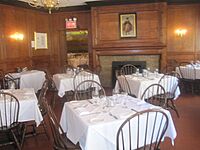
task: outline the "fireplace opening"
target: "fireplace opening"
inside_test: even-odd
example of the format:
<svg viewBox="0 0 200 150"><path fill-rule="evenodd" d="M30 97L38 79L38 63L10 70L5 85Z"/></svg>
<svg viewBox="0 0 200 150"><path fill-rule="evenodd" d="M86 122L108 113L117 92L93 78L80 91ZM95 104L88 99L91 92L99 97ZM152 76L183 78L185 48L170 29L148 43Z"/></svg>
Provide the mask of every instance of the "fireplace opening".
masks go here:
<svg viewBox="0 0 200 150"><path fill-rule="evenodd" d="M116 80L116 71L120 70L121 67L127 64L131 64L137 67L138 69L139 67L139 72L143 72L141 71L146 68L146 61L113 61L112 64L112 88L114 88Z"/></svg>

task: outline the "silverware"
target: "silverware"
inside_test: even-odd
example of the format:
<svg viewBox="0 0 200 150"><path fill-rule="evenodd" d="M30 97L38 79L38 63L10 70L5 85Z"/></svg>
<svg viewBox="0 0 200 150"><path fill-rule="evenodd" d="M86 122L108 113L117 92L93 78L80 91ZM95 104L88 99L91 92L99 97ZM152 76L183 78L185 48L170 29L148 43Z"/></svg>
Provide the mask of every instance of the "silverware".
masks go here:
<svg viewBox="0 0 200 150"><path fill-rule="evenodd" d="M138 111L132 108L131 109L131 110L136 112L137 114Z"/></svg>
<svg viewBox="0 0 200 150"><path fill-rule="evenodd" d="M114 119L118 119L119 118L111 113L108 114L114 118Z"/></svg>
<svg viewBox="0 0 200 150"><path fill-rule="evenodd" d="M93 102L89 100L87 101L91 104L93 104Z"/></svg>

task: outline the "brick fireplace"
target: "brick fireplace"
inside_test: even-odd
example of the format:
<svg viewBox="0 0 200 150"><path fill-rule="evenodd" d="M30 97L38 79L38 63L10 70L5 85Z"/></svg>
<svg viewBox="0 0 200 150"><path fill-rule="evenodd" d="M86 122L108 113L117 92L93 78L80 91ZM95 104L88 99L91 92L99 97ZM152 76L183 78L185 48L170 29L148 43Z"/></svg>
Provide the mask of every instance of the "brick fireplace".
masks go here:
<svg viewBox="0 0 200 150"><path fill-rule="evenodd" d="M102 70L100 76L101 82L103 86L108 87L113 87L115 83L113 83L113 80L115 80L113 76L113 71L112 66L113 62L124 62L120 64L123 65L124 63L128 63L132 62L133 63L135 62L137 66L139 62L142 62L142 67L140 63L140 67L145 68L150 68L151 71L153 71L157 68L160 68L160 59L161 59L160 55L154 54L150 54L152 55L120 55L112 56L110 55L106 56L100 55L99 58L99 62L102 67Z"/></svg>

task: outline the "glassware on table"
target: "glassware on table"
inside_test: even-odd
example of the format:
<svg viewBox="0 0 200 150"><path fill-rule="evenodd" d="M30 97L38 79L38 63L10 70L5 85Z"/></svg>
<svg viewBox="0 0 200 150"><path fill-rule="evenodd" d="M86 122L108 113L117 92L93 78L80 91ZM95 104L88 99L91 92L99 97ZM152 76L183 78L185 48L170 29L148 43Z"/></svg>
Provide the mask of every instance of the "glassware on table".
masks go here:
<svg viewBox="0 0 200 150"><path fill-rule="evenodd" d="M119 93L119 89L114 88L112 92L112 95L115 103L117 104L119 100L118 101L118 96L120 92Z"/></svg>
<svg viewBox="0 0 200 150"><path fill-rule="evenodd" d="M149 66L147 69L147 77L149 77L150 73L151 72Z"/></svg>
<svg viewBox="0 0 200 150"><path fill-rule="evenodd" d="M74 73L73 69L69 68L67 68L67 72L65 72L71 76L75 75L74 74Z"/></svg>
<svg viewBox="0 0 200 150"><path fill-rule="evenodd" d="M159 72L157 68L156 68L154 72L156 79L158 76Z"/></svg>
<svg viewBox="0 0 200 150"><path fill-rule="evenodd" d="M110 97L108 98L107 96L107 107L114 107L116 103L115 104L116 99Z"/></svg>
<svg viewBox="0 0 200 150"><path fill-rule="evenodd" d="M137 68L136 71L136 76L139 76L139 68Z"/></svg>
<svg viewBox="0 0 200 150"><path fill-rule="evenodd" d="M112 92L113 97L114 96L118 96L119 93L119 89L115 88L114 88Z"/></svg>
<svg viewBox="0 0 200 150"><path fill-rule="evenodd" d="M92 92L92 98L97 105L99 102L99 92L96 87Z"/></svg>
<svg viewBox="0 0 200 150"><path fill-rule="evenodd" d="M143 74L142 72L143 77L147 77L147 70L145 69L143 69Z"/></svg>

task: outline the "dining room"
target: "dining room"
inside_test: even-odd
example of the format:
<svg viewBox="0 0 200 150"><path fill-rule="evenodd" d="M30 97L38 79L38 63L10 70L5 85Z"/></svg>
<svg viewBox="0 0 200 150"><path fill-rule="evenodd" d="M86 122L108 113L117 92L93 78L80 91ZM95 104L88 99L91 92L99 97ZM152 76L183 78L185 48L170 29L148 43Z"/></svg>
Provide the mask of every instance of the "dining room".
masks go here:
<svg viewBox="0 0 200 150"><path fill-rule="evenodd" d="M88 150L102 150L123 149L121 144L117 149L117 131L124 121L132 117L145 116L139 113L150 113L147 127L153 125L153 121L163 120L159 111L163 111L168 123L158 145L160 149L174 149L181 150L196 149L200 146L199 142L199 99L200 83L199 79L200 57L200 18L200 3L196 0L171 0L161 1L147 0L141 1L135 0L131 1L96 1L84 0L75 2L69 1L58 1L54 0L48 1L54 4L53 8L42 1L36 5L36 0L13 0L9 2L2 0L0 4L0 93L0 101L8 96L1 96L6 93L16 96L19 102L19 122L33 121L37 124L25 125L33 131L33 135L25 136L20 149L40 150L55 149L55 141L52 131L52 125L56 122L57 128L61 128L73 145L79 144L77 149ZM150 131L145 134L145 144L129 141L126 136L125 142L130 144L133 150L150 145ZM141 97L150 85L161 84L163 93L150 92L155 94L146 98ZM127 73L122 68L127 65L134 66L132 72ZM83 91L89 93L80 102L78 98ZM169 85L174 85L173 95L169 95ZM0 103L0 116L2 123L1 113L4 107ZM37 134L37 130L44 130L45 134ZM153 104L152 100L159 99L159 104ZM43 90L45 82L48 82L48 88ZM145 110L153 110L156 112L142 112ZM156 127L154 133L160 134ZM154 139L154 134L151 142L159 141ZM151 116L158 113L158 118ZM137 123L144 129L143 124ZM167 86L163 83L168 80ZM137 137L133 132L131 136ZM43 104L43 100L49 104ZM0 144L4 150L4 145Z"/></svg>

